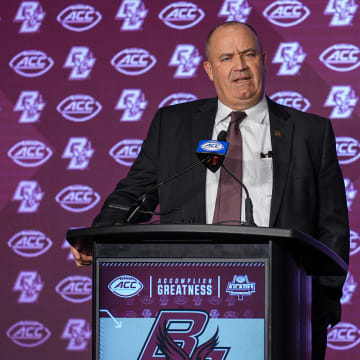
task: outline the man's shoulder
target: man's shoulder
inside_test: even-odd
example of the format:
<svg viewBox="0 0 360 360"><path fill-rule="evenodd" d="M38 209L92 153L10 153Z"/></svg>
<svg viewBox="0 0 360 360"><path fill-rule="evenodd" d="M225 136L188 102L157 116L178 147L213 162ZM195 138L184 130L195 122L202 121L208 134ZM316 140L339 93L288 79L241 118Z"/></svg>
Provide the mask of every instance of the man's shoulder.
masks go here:
<svg viewBox="0 0 360 360"><path fill-rule="evenodd" d="M161 111L165 112L186 113L195 112L209 109L209 110L213 108L216 109L217 103L217 98L204 98L206 99L201 99L188 102L178 103L179 104L170 105L160 108Z"/></svg>
<svg viewBox="0 0 360 360"><path fill-rule="evenodd" d="M304 124L308 124L308 122L315 124L323 125L329 122L329 119L319 115L312 113L308 112L304 112L300 110L277 103L268 98L269 110L270 114L274 114L284 118L288 118L297 123Z"/></svg>

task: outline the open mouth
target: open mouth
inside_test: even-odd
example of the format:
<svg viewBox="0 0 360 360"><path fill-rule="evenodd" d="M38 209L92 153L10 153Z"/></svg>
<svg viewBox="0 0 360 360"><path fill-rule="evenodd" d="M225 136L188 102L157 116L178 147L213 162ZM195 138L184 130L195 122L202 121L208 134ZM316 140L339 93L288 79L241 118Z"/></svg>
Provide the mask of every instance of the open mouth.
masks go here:
<svg viewBox="0 0 360 360"><path fill-rule="evenodd" d="M238 84L243 83L248 81L252 78L249 77L239 77L241 78L237 78L232 81L235 83L240 83Z"/></svg>

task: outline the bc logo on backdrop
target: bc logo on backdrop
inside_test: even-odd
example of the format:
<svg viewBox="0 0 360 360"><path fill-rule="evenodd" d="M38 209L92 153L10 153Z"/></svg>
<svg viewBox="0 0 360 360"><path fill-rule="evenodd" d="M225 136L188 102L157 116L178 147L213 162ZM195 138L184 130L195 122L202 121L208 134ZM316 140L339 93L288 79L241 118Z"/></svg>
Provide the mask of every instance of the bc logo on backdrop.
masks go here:
<svg viewBox="0 0 360 360"><path fill-rule="evenodd" d="M43 99L42 95L39 91L33 90L35 91L23 91L21 92L17 101L14 107L14 112L22 112L19 119L18 123L34 123L40 120L41 113L44 109L46 104Z"/></svg>
<svg viewBox="0 0 360 360"><path fill-rule="evenodd" d="M89 139L85 137L73 137L69 139L62 156L63 159L70 159L67 168L69 170L83 170L88 168L91 159L95 151L92 147L91 143Z"/></svg>
<svg viewBox="0 0 360 360"><path fill-rule="evenodd" d="M21 293L17 301L19 303L33 303L37 301L42 290L44 286L44 283L41 278L40 274L36 271L20 271L20 272L15 282L13 287L13 291Z"/></svg>
<svg viewBox="0 0 360 360"><path fill-rule="evenodd" d="M299 42L285 42L287 43L281 42L276 52L272 61L275 64L281 64L277 74L279 76L293 76L298 74L305 59L306 55L302 47Z"/></svg>
<svg viewBox="0 0 360 360"><path fill-rule="evenodd" d="M21 26L18 33L34 33L38 32L41 26L46 14L41 5L38 1L22 1L18 9L13 22L21 23Z"/></svg>
<svg viewBox="0 0 360 360"><path fill-rule="evenodd" d="M331 89L329 94L324 104L325 107L333 107L332 111L330 115L330 119L345 119L350 117L356 106L358 102L358 98L355 93L354 89L349 85L341 85L343 86L334 85Z"/></svg>
<svg viewBox="0 0 360 360"><path fill-rule="evenodd" d="M177 67L174 75L174 79L181 78L189 78L194 77L198 67L201 61L201 57L198 50L194 45L188 44L178 44L175 49L169 62L169 66Z"/></svg>
<svg viewBox="0 0 360 360"><path fill-rule="evenodd" d="M147 100L145 99L145 95L141 89L124 89L121 94L115 107L115 110L123 110L123 113L119 121L137 121L141 120L141 118L148 104Z"/></svg>
<svg viewBox="0 0 360 360"><path fill-rule="evenodd" d="M324 15L328 15L332 17L330 21L329 26L351 26L354 17L357 11L358 7L357 0L353 0L349 1L345 0L328 0L327 6L324 11Z"/></svg>
<svg viewBox="0 0 360 360"><path fill-rule="evenodd" d="M96 58L94 58L93 54L89 48L85 46L73 46L70 51L64 64L63 68L68 69L72 69L68 78L70 80L84 80L89 78L96 61Z"/></svg>
<svg viewBox="0 0 360 360"><path fill-rule="evenodd" d="M218 17L223 17L227 18L223 21L234 21L247 22L247 20L251 12L252 8L247 0L224 0L223 4L222 5L218 14Z"/></svg>
<svg viewBox="0 0 360 360"><path fill-rule="evenodd" d="M61 339L68 341L66 348L67 351L83 351L87 348L89 341L91 338L91 329L90 325L88 321L84 319L70 318L67 323L61 335Z"/></svg>
<svg viewBox="0 0 360 360"><path fill-rule="evenodd" d="M44 196L44 192L43 192L39 183L35 180L23 180L18 183L17 187L13 196L13 201L19 201L20 203L17 212L20 213L33 213L37 211L40 205L40 203Z"/></svg>
<svg viewBox="0 0 360 360"><path fill-rule="evenodd" d="M343 295L341 299L341 304L351 304L351 300L358 286L358 284L355 280L353 274L352 274L349 272L348 272L345 283L343 287Z"/></svg>
<svg viewBox="0 0 360 360"><path fill-rule="evenodd" d="M120 5L116 14L115 19L123 21L121 28L122 31L131 31L142 30L142 26L146 17L148 13L148 9L146 9L144 2L141 0L123 0Z"/></svg>

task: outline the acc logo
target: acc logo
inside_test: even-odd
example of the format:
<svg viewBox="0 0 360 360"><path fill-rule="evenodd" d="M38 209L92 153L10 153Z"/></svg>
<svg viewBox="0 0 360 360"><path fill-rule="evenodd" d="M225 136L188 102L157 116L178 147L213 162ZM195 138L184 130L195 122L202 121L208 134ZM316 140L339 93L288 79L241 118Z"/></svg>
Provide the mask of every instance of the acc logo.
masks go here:
<svg viewBox="0 0 360 360"><path fill-rule="evenodd" d="M73 276L69 276L58 283L55 289L58 294L64 299L70 302L75 303L82 303L87 301L91 299L92 293L92 280L87 276L83 276L75 275Z"/></svg>
<svg viewBox="0 0 360 360"><path fill-rule="evenodd" d="M39 50L25 50L18 54L10 61L9 66L18 74L25 77L36 77L40 76L44 74L52 67L54 63L53 59L49 57L43 52Z"/></svg>
<svg viewBox="0 0 360 360"><path fill-rule="evenodd" d="M351 211L351 206L356 196L358 191L355 189L354 185L349 178L344 178L345 188L346 192L347 206L349 211Z"/></svg>
<svg viewBox="0 0 360 360"><path fill-rule="evenodd" d="M20 5L14 18L14 22L21 22L22 24L20 28L19 33L33 33L38 31L44 19L46 14L43 10L39 2L37 1L23 1Z"/></svg>
<svg viewBox="0 0 360 360"><path fill-rule="evenodd" d="M62 116L68 120L75 122L83 122L89 120L97 115L102 109L102 105L91 96L87 95L79 94L71 95L66 98L59 103L56 109Z"/></svg>
<svg viewBox="0 0 360 360"><path fill-rule="evenodd" d="M360 250L360 237L358 233L352 230L350 230L350 256L352 256L359 252Z"/></svg>
<svg viewBox="0 0 360 360"><path fill-rule="evenodd" d="M215 141L209 141L204 143L200 145L201 149L205 150L206 151L218 151L223 149L224 147L224 146L221 142L217 141L213 140Z"/></svg>
<svg viewBox="0 0 360 360"><path fill-rule="evenodd" d="M65 340L69 340L65 350L69 351L82 351L86 349L89 341L91 337L91 329L88 321L84 319L74 319L70 318L65 327L61 336L61 339Z"/></svg>
<svg viewBox="0 0 360 360"><path fill-rule="evenodd" d="M351 299L355 292L358 285L359 284L355 282L354 277L350 272L347 275L346 280L343 287L343 295L340 301L341 301L341 304L351 304Z"/></svg>
<svg viewBox="0 0 360 360"><path fill-rule="evenodd" d="M87 168L92 157L94 152L94 150L91 145L91 142L87 138L83 137L74 137L70 138L62 156L63 159L71 159L67 167L68 170L83 170Z"/></svg>
<svg viewBox="0 0 360 360"><path fill-rule="evenodd" d="M94 8L93 6L80 4L72 5L67 7L57 15L57 21L65 28L72 31L79 32L85 31L90 29L97 25L101 21L102 17L101 13Z"/></svg>
<svg viewBox="0 0 360 360"><path fill-rule="evenodd" d="M304 5L300 1L286 0L284 1L276 1L271 4L264 10L263 15L271 22L276 25L284 27L289 27L297 25L305 20L310 14L310 10Z"/></svg>
<svg viewBox="0 0 360 360"><path fill-rule="evenodd" d="M52 245L51 239L41 232L36 230L24 230L17 233L10 238L8 242L8 246L17 254L24 257L36 257L41 255L48 251Z"/></svg>
<svg viewBox="0 0 360 360"><path fill-rule="evenodd" d="M220 10L218 14L218 17L227 17L226 21L233 21L246 22L248 17L249 16L252 9L247 0L224 0L224 1Z"/></svg>
<svg viewBox="0 0 360 360"><path fill-rule="evenodd" d="M238 296L238 301L243 301L243 297L245 296L249 296L253 295L256 291L256 283L254 282L249 282L248 277L247 275L234 275L232 282L228 282L227 289L226 287L226 292L230 294L231 295Z"/></svg>
<svg viewBox="0 0 360 360"><path fill-rule="evenodd" d="M324 107L334 107L330 115L330 119L344 119L350 117L358 101L358 97L355 94L355 92L350 85L343 86L332 86L331 90L325 102Z"/></svg>
<svg viewBox="0 0 360 360"><path fill-rule="evenodd" d="M195 4L189 2L183 1L170 4L162 10L159 14L159 19L165 23L168 26L172 28L181 30L185 29L190 28L196 25L203 19L205 15L204 11Z"/></svg>
<svg viewBox="0 0 360 360"><path fill-rule="evenodd" d="M46 328L43 324L37 321L30 321L26 320L24 321L20 321L14 324L8 329L6 334L10 338L12 342L22 347L26 347L26 348L39 346L47 340L51 335L50 330Z"/></svg>
<svg viewBox="0 0 360 360"><path fill-rule="evenodd" d="M111 60L111 65L118 71L126 75L133 76L144 74L148 71L155 65L157 61L155 57L146 50L137 48L129 48L121 51L114 56Z"/></svg>
<svg viewBox="0 0 360 360"><path fill-rule="evenodd" d="M124 110L123 114L120 121L139 121L141 118L146 108L148 103L145 98L145 94L143 93L141 89L124 89L118 100L114 110Z"/></svg>
<svg viewBox="0 0 360 360"><path fill-rule="evenodd" d="M360 145L358 141L350 137L336 137L336 144L337 154L339 159L339 163L342 164L349 164L356 161L360 156Z"/></svg>
<svg viewBox="0 0 360 360"><path fill-rule="evenodd" d="M192 101L197 100L197 97L194 95L190 93L184 93L180 92L178 93L174 93L168 96L164 99L162 101L159 105L159 108L167 106L174 105L182 103L184 103Z"/></svg>
<svg viewBox="0 0 360 360"><path fill-rule="evenodd" d="M85 185L69 185L69 186L60 191L56 196L55 200L59 203L61 207L68 211L78 213L87 211L94 207L98 203L100 199L100 195L96 192L90 187Z"/></svg>
<svg viewBox="0 0 360 360"><path fill-rule="evenodd" d="M281 92L274 93L271 97L272 100L280 104L291 107L300 111L304 112L308 110L311 104L310 101L301 94L297 92L293 91L279 91Z"/></svg>
<svg viewBox="0 0 360 360"><path fill-rule="evenodd" d="M42 96L39 91L22 91L14 107L14 111L23 111L19 119L19 123L34 123L39 121L41 114L46 104L43 100Z"/></svg>
<svg viewBox="0 0 360 360"><path fill-rule="evenodd" d="M22 140L11 147L8 152L8 156L17 164L23 167L34 167L39 166L46 162L53 154L52 150L42 142L37 140Z"/></svg>
<svg viewBox="0 0 360 360"><path fill-rule="evenodd" d="M19 213L32 213L37 211L39 207L40 203L44 196L44 192L42 192L40 185L37 181L28 181L24 180L19 182L17 187L13 196L13 201L20 201L19 207L17 211Z"/></svg>
<svg viewBox="0 0 360 360"><path fill-rule="evenodd" d="M274 56L272 63L276 63L281 64L280 68L277 74L278 75L282 76L286 75L291 76L296 75L300 71L301 65L304 62L306 55L301 46L298 42L290 42L286 43L280 43L280 44Z"/></svg>
<svg viewBox="0 0 360 360"><path fill-rule="evenodd" d="M325 15L332 15L332 18L328 26L348 26L352 24L352 20L357 10L358 6L355 2L355 0L329 0L324 12Z"/></svg>
<svg viewBox="0 0 360 360"><path fill-rule="evenodd" d="M351 71L360 66L360 50L357 46L350 44L335 44L322 52L319 58L327 67L335 71L342 72Z"/></svg>
<svg viewBox="0 0 360 360"><path fill-rule="evenodd" d="M121 4L115 17L116 20L124 20L121 29L123 31L129 31L142 30L142 26L148 12L148 11L145 7L145 5L142 0L123 0Z"/></svg>
<svg viewBox="0 0 360 360"><path fill-rule="evenodd" d="M201 56L199 56L199 52L197 48L193 45L189 44L178 44L170 60L168 65L177 67L176 71L173 78L189 78L194 77L201 60Z"/></svg>
<svg viewBox="0 0 360 360"><path fill-rule="evenodd" d="M332 349L337 350L347 350L352 348L356 346L360 343L360 332L358 328L354 325L350 323L341 322L333 328L329 330L327 340L328 338L327 346Z"/></svg>
<svg viewBox="0 0 360 360"><path fill-rule="evenodd" d="M143 286L142 282L135 277L128 275L121 275L112 280L108 285L108 289L115 295L122 298L129 298L134 296L140 293L144 286Z"/></svg>
<svg viewBox="0 0 360 360"><path fill-rule="evenodd" d="M20 295L17 301L19 303L33 303L37 300L42 289L44 285L44 283L41 278L37 271L21 271L18 276L13 287L13 291L19 291Z"/></svg>
<svg viewBox="0 0 360 360"><path fill-rule="evenodd" d="M118 163L127 166L132 166L133 162L137 157L141 149L142 144L144 140L136 139L126 139L119 142L112 147L109 152L110 156Z"/></svg>
<svg viewBox="0 0 360 360"><path fill-rule="evenodd" d="M70 51L64 64L63 68L68 68L72 69L70 74L68 78L70 80L84 80L88 78L95 64L96 60L93 55L89 48L84 46L73 46Z"/></svg>

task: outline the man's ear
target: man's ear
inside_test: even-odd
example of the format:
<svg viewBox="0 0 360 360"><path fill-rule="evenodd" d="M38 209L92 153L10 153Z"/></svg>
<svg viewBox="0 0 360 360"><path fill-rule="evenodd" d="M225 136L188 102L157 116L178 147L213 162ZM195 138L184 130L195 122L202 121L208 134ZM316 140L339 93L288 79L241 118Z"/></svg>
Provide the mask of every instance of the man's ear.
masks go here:
<svg viewBox="0 0 360 360"><path fill-rule="evenodd" d="M211 63L207 60L208 61L204 61L203 65L204 69L208 76L211 81L213 81L213 71Z"/></svg>

